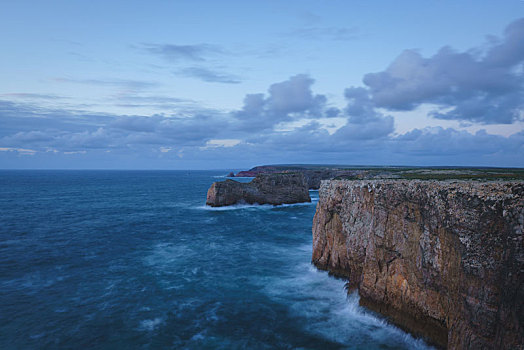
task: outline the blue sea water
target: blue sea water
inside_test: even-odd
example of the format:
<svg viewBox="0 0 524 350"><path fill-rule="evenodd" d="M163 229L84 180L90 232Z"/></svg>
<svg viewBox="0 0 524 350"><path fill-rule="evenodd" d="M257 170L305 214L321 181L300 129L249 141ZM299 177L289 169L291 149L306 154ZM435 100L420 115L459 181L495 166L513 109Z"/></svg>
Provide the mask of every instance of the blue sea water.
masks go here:
<svg viewBox="0 0 524 350"><path fill-rule="evenodd" d="M7 349L369 349L427 349L427 345L359 306L357 294L347 295L344 281L333 278L311 266L311 225L319 192L312 191L313 203L284 206L241 206L213 209L204 206L206 191L213 181L221 180L221 171L0 171L0 349Z"/></svg>

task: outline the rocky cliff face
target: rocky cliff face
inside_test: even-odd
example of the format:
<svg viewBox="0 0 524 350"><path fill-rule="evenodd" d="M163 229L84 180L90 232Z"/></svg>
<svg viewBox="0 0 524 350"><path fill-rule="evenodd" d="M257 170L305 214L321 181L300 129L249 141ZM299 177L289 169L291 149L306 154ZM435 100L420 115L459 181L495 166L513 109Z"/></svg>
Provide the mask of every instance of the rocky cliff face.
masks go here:
<svg viewBox="0 0 524 350"><path fill-rule="evenodd" d="M288 169L284 166L258 166L246 171L240 171L234 176L239 177L254 177L262 174L283 173L303 173L309 189L319 189L322 180L332 179L341 176L358 176L366 174L366 170L355 170L331 168L313 169L294 167Z"/></svg>
<svg viewBox="0 0 524 350"><path fill-rule="evenodd" d="M364 173L364 170L339 170L335 169L331 170L326 168L325 170L303 170L302 172L304 175L310 189L319 189L322 180L327 180L335 178L341 176L358 176Z"/></svg>
<svg viewBox="0 0 524 350"><path fill-rule="evenodd" d="M348 279L350 286L358 288L362 304L389 317L392 321L407 330L427 338L435 344L452 349L524 349L524 262L523 229L524 213L522 196L524 189L524 182L447 182L407 180L322 181L319 201L313 224L313 262L316 266Z"/></svg>
<svg viewBox="0 0 524 350"><path fill-rule="evenodd" d="M215 207L231 205L239 203L257 204L270 204L274 205L307 202L311 201L306 181L302 173L287 173L285 174L261 174L248 183L242 183L231 180L219 182L214 182L208 190L206 204Z"/></svg>

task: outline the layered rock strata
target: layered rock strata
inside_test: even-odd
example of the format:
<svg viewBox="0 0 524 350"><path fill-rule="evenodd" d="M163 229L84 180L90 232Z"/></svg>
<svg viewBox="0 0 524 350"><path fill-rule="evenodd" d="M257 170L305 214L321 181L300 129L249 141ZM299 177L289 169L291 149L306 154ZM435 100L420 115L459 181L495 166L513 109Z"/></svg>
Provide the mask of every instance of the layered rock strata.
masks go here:
<svg viewBox="0 0 524 350"><path fill-rule="evenodd" d="M442 348L459 349L524 349L524 262L523 229L524 213L522 196L524 189L524 182L449 182L406 180L332 180L322 182L319 201L313 223L313 263L319 268L348 279L349 287L358 288L362 305L385 315L404 329L425 337Z"/></svg>
<svg viewBox="0 0 524 350"><path fill-rule="evenodd" d="M261 174L248 183L242 183L228 179L228 180L220 182L214 182L208 190L207 195L206 204L215 207L226 206L241 203L256 204L270 204L274 205L307 202L311 201L306 180L302 173L288 173L278 174Z"/></svg>

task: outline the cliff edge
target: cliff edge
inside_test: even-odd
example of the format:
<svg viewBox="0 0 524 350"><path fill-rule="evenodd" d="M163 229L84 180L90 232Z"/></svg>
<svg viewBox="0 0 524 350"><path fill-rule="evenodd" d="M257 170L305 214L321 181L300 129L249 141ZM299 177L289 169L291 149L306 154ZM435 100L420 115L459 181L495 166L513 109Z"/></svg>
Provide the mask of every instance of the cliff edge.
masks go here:
<svg viewBox="0 0 524 350"><path fill-rule="evenodd" d="M277 173L273 174L261 174L248 183L243 183L231 180L213 183L207 193L206 204L215 207L233 205L238 203L259 204L270 204L274 205L298 203L303 202L311 202L307 184L303 174L299 173Z"/></svg>
<svg viewBox="0 0 524 350"><path fill-rule="evenodd" d="M325 168L322 167L310 169L305 167L295 166L285 167L287 166L258 166L246 171L241 171L236 174L235 177L255 177L262 174L283 173L301 173L303 174L309 189L319 189L322 180L332 179L339 176L356 176L367 173L367 170L355 169L341 169L325 167Z"/></svg>
<svg viewBox="0 0 524 350"><path fill-rule="evenodd" d="M524 349L524 260L523 233L524 212L522 195L524 190L524 182L423 181L417 180L332 180L322 182L319 201L313 223L313 251L312 262L319 268L348 279L350 287L359 289L361 304L385 315L404 329L426 338L440 347L454 349Z"/></svg>

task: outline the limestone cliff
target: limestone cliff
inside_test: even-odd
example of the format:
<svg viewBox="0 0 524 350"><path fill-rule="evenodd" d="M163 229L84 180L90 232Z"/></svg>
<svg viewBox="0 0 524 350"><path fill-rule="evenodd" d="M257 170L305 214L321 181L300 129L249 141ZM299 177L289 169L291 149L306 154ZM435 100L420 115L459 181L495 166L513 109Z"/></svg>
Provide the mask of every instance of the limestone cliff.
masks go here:
<svg viewBox="0 0 524 350"><path fill-rule="evenodd" d="M389 317L392 321L407 330L427 338L435 344L452 349L524 349L524 262L523 229L524 213L522 196L524 189L524 182L450 182L407 180L332 180L322 182L319 201L313 224L313 263L320 268L347 279L350 286L358 288L362 304Z"/></svg>
<svg viewBox="0 0 524 350"><path fill-rule="evenodd" d="M265 166L258 166L246 171L240 171L234 176L239 177L254 177L262 174L281 173L303 173L309 189L319 189L321 181L331 179L342 176L360 176L368 173L368 170L358 169L341 169L333 167L329 167L307 168L307 166L289 165L291 166L274 166L269 165Z"/></svg>
<svg viewBox="0 0 524 350"><path fill-rule="evenodd" d="M270 204L274 205L307 202L311 201L306 181L302 173L292 173L280 174L276 173L274 174L261 174L248 183L242 183L228 179L228 180L220 182L214 182L208 190L206 204L215 207L231 205L239 203L257 204Z"/></svg>

